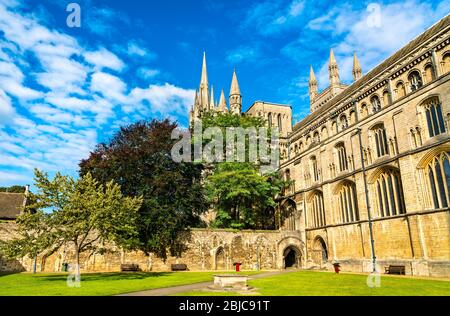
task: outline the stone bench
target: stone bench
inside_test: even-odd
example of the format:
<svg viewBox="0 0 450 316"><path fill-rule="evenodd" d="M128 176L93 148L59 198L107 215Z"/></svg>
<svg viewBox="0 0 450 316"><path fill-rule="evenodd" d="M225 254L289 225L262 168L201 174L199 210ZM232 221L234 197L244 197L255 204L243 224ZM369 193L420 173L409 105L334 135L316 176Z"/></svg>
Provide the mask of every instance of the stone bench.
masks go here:
<svg viewBox="0 0 450 316"><path fill-rule="evenodd" d="M385 274L392 274L405 275L405 266L403 265L390 265L386 267L385 268Z"/></svg>
<svg viewBox="0 0 450 316"><path fill-rule="evenodd" d="M133 272L140 271L139 266L138 264L121 264L120 269L121 267L121 272L128 272L132 271Z"/></svg>
<svg viewBox="0 0 450 316"><path fill-rule="evenodd" d="M171 267L171 271L187 271L188 269L187 270L187 265L185 264L172 264Z"/></svg>

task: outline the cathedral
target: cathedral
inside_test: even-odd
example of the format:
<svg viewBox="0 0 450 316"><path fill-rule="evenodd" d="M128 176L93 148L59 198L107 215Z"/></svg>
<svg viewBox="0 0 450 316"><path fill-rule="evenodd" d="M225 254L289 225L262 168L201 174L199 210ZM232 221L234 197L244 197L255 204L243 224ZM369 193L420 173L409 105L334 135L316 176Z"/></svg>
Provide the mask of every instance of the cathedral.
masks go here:
<svg viewBox="0 0 450 316"><path fill-rule="evenodd" d="M226 112L263 117L269 126L280 129L280 146L281 160L278 171L290 184L279 199L279 204L274 211L278 231L297 233L301 241L291 247L299 268L331 269L334 263L339 263L344 270L361 272L386 271L391 267L403 267L407 275L450 276L450 134L450 16L448 15L370 71L364 74L356 53L353 58L353 82L349 85L341 82L338 63L331 49L329 59L329 86L321 92L312 66L309 79L310 114L293 125L290 105L256 101L242 114L242 97L235 70L232 77L228 106L222 90L219 103L215 103L213 87L209 88L205 55L200 83L190 115L191 124L207 111Z"/></svg>

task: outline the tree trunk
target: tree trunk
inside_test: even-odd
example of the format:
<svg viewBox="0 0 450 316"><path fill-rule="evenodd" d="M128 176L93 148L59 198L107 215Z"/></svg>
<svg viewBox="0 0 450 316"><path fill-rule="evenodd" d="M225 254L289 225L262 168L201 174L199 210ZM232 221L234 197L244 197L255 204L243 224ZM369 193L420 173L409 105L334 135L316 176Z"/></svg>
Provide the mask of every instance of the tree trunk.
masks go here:
<svg viewBox="0 0 450 316"><path fill-rule="evenodd" d="M80 256L79 249L76 249L76 276L78 280L80 277Z"/></svg>

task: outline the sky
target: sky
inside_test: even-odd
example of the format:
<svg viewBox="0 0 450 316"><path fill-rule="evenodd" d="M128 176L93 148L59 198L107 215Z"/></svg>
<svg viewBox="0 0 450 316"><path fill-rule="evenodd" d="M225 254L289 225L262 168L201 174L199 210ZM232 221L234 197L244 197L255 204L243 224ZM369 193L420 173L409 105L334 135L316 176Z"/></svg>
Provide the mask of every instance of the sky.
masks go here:
<svg viewBox="0 0 450 316"><path fill-rule="evenodd" d="M308 83L309 67L314 66L320 89L327 88L329 51L332 47L340 68L341 82L351 83L352 55L357 52L364 73L371 69L450 12L450 1L422 1L418 0L374 1L272 0L248 1L218 0L167 0L163 1L121 0L95 0L77 1L81 11L80 27L68 27L66 7L73 1L53 0L0 0L0 186L33 184L33 169L37 168L53 174L57 171L73 176L77 175L79 161L88 156L98 143L108 141L119 127L141 120L169 118L184 126L188 126L188 112L193 102L195 90L199 85L203 51L207 54L209 82L214 86L217 100L222 88L228 96L233 69L236 68L245 110L256 100L289 104L293 109L294 123L307 115L309 110Z"/></svg>

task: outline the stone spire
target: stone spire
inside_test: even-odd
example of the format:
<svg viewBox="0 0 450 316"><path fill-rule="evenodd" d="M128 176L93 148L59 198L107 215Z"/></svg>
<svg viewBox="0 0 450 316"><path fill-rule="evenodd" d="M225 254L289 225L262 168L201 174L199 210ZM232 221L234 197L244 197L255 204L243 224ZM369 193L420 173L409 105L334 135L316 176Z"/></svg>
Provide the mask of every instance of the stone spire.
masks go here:
<svg viewBox="0 0 450 316"><path fill-rule="evenodd" d="M211 89L210 97L209 106L210 110L214 110L215 108L215 103L214 92L214 88L212 84Z"/></svg>
<svg viewBox="0 0 450 316"><path fill-rule="evenodd" d="M310 101L313 102L316 97L317 97L318 93L318 83L316 79L314 71L312 65L310 68L309 88Z"/></svg>
<svg viewBox="0 0 450 316"><path fill-rule="evenodd" d="M338 87L340 83L339 71L337 62L336 61L333 50L331 48L330 52L329 71L329 76L330 86L333 91L333 88Z"/></svg>
<svg viewBox="0 0 450 316"><path fill-rule="evenodd" d="M352 72L354 80L355 81L359 80L362 76L362 69L356 54L356 52L354 53L353 64L353 68Z"/></svg>
<svg viewBox="0 0 450 316"><path fill-rule="evenodd" d="M223 113L228 112L228 110L225 98L224 91L222 88L219 103L219 105L218 110Z"/></svg>
<svg viewBox="0 0 450 316"><path fill-rule="evenodd" d="M241 114L242 104L242 98L237 78L236 71L237 70L234 70L232 80L229 98L230 107L230 111L235 114Z"/></svg>
<svg viewBox="0 0 450 316"><path fill-rule="evenodd" d="M206 54L204 51L203 60L202 71L199 92L200 90L200 104L203 110L209 111L209 95L208 78L207 71L206 58Z"/></svg>

